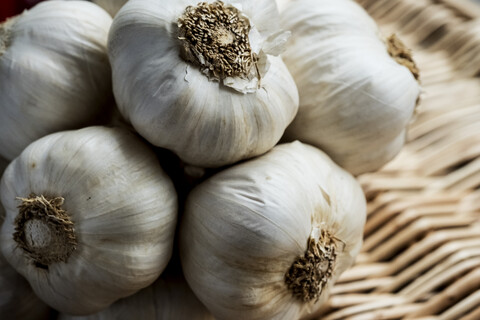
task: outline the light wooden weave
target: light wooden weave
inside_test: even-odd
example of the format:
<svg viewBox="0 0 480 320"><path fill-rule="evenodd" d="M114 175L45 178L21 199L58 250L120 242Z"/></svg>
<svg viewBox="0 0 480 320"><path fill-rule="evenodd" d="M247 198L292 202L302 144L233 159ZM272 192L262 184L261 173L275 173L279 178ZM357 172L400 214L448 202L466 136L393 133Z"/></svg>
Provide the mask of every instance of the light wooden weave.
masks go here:
<svg viewBox="0 0 480 320"><path fill-rule="evenodd" d="M323 310L321 319L445 319L480 320L480 7L466 0L358 0L377 21L385 34L395 33L411 47L420 70L423 90L415 121L410 126L407 143L400 155L378 172L359 177L369 201L364 246L355 266L344 274L333 290L330 300Z"/></svg>

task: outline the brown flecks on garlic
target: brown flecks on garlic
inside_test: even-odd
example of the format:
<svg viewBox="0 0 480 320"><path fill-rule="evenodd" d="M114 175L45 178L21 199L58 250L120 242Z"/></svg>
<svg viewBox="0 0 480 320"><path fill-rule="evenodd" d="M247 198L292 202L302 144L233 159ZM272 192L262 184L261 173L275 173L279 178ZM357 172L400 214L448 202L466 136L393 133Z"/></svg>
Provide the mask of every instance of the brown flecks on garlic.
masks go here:
<svg viewBox="0 0 480 320"><path fill-rule="evenodd" d="M74 230L74 224L71 220L68 214L62 207L65 199L61 197L49 198L32 194L27 198L19 198L22 202L19 207L19 213L15 220L15 232L12 236L16 242L27 254L33 261L34 265L40 268L47 269L50 264L58 262L66 262L68 258L76 248L77 242Z"/></svg>
<svg viewBox="0 0 480 320"><path fill-rule="evenodd" d="M252 52L248 35L251 27L248 18L242 14L239 10L231 5L227 5L220 1L216 1L212 3L201 2L195 6L188 6L181 17L177 21L179 29L179 39L182 41L184 58L188 61L201 66L203 72L207 74L210 78L217 80L238 76L245 77L249 74L251 68L256 62L256 55Z"/></svg>
<svg viewBox="0 0 480 320"><path fill-rule="evenodd" d="M17 16L10 18L5 21L2 23L0 23L0 57L2 56L10 44L11 38L11 27L16 20L18 16Z"/></svg>
<svg viewBox="0 0 480 320"><path fill-rule="evenodd" d="M397 34L393 34L387 38L387 48L388 52L393 59L398 63L406 67L410 70L414 77L418 82L419 78L419 70L416 64L413 59L411 50L395 35Z"/></svg>
<svg viewBox="0 0 480 320"><path fill-rule="evenodd" d="M292 292L293 296L304 302L317 301L321 294L323 289L332 276L335 265L337 255L338 245L341 241L331 235L329 231L322 229L318 240L310 236L308 242L308 247L304 255L297 258L293 263L285 275L285 282L287 286Z"/></svg>

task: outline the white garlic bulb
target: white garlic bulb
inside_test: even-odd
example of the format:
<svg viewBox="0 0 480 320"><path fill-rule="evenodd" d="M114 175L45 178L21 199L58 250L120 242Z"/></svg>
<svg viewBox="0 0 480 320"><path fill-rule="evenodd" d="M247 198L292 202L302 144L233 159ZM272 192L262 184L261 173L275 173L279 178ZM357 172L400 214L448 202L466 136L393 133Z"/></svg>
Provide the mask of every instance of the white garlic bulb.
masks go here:
<svg viewBox="0 0 480 320"><path fill-rule="evenodd" d="M363 229L366 217L366 202L361 188L353 177L334 163L319 149L297 142L279 145L264 155L229 168L208 179L194 189L187 199L185 212L180 226L180 252L183 270L188 283L197 296L213 314L216 319L296 319L314 313L327 298L331 287L341 273L352 264L361 247Z"/></svg>
<svg viewBox="0 0 480 320"><path fill-rule="evenodd" d="M96 5L85 1L46 1L0 24L0 113L0 156L10 160L18 156L29 143L47 134L63 130L82 127L95 122L102 114L106 113L106 107L112 98L111 87L111 72L106 49L108 33L112 19L105 11Z"/></svg>
<svg viewBox="0 0 480 320"><path fill-rule="evenodd" d="M282 56L297 85L300 96L300 107L295 119L286 131L287 140L299 140L317 146L331 156L334 161L354 174L377 170L396 155L404 145L406 128L412 117L420 92L420 87L416 79L418 72L407 48L394 36L385 41L381 40L376 24L360 6L351 0L295 0L288 3L281 13L282 27L291 31L292 35Z"/></svg>
<svg viewBox="0 0 480 320"><path fill-rule="evenodd" d="M124 117L129 120L137 131L152 144L172 150L185 162L199 167L216 167L228 164L264 153L273 147L279 140L296 113L298 106L298 93L293 80L278 54L283 50L288 34L278 30L278 14L274 0L257 1L252 0L198 3L192 0L129 0L114 18L109 38L109 55L112 66L113 88L117 104Z"/></svg>
<svg viewBox="0 0 480 320"><path fill-rule="evenodd" d="M105 9L113 18L116 14L120 9L128 0L93 0L94 4L95 3L104 9Z"/></svg>
<svg viewBox="0 0 480 320"><path fill-rule="evenodd" d="M64 313L81 315L97 312L119 299L132 294L154 282L165 268L171 256L177 212L177 198L173 185L162 169L153 151L131 132L117 128L89 127L80 130L55 133L42 138L29 145L6 169L0 185L1 200L6 212L6 217L0 235L2 253L10 264L28 280L34 291L41 299L54 308Z"/></svg>
<svg viewBox="0 0 480 320"><path fill-rule="evenodd" d="M151 320L214 320L213 316L209 312L196 297L188 286L183 277L165 277L161 276L155 283L133 295L123 299L119 300L108 308L98 313L87 316L70 316L63 314L60 315L58 320L130 320L134 319Z"/></svg>

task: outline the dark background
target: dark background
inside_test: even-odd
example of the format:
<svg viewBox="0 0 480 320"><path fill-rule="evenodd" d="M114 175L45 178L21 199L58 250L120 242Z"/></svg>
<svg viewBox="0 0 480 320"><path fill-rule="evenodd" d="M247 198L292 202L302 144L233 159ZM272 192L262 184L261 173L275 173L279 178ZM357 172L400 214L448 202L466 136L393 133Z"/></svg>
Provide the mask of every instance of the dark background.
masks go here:
<svg viewBox="0 0 480 320"><path fill-rule="evenodd" d="M2 22L8 17L21 13L24 9L29 8L33 6L37 3L41 1L42 0L1 0L0 3L0 22Z"/></svg>

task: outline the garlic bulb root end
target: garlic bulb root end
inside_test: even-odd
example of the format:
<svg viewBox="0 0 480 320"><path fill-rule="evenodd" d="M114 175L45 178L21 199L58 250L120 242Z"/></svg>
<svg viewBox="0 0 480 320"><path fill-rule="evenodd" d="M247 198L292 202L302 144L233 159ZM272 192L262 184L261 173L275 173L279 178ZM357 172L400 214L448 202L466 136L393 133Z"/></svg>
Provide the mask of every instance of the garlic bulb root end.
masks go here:
<svg viewBox="0 0 480 320"><path fill-rule="evenodd" d="M216 1L212 3L201 2L196 6L188 6L177 22L179 30L179 38L182 42L184 59L200 66L202 70L210 79L219 80L229 77L247 77L253 65L256 65L256 56L252 51L249 41L248 35L251 27L248 18L232 5L226 5L221 1Z"/></svg>
<svg viewBox="0 0 480 320"><path fill-rule="evenodd" d="M342 241L334 236L326 229L321 229L317 235L310 236L308 240L308 246L304 255L297 258L293 263L285 275L285 282L289 290L292 291L293 296L304 302L318 301L325 286L332 277L336 262L337 252L343 250Z"/></svg>
<svg viewBox="0 0 480 320"><path fill-rule="evenodd" d="M66 262L68 258L76 248L77 242L74 230L74 225L66 211L61 208L65 199L61 197L49 198L32 194L27 198L17 198L23 202L18 206L19 213L15 220L15 231L13 238L19 246L33 261L34 265L39 268L48 269L48 264L59 262Z"/></svg>
<svg viewBox="0 0 480 320"><path fill-rule="evenodd" d="M390 35L386 40L387 44L387 48L388 52L393 59L398 63L408 68L416 80L419 81L419 70L416 64L413 59L411 51L395 34Z"/></svg>

